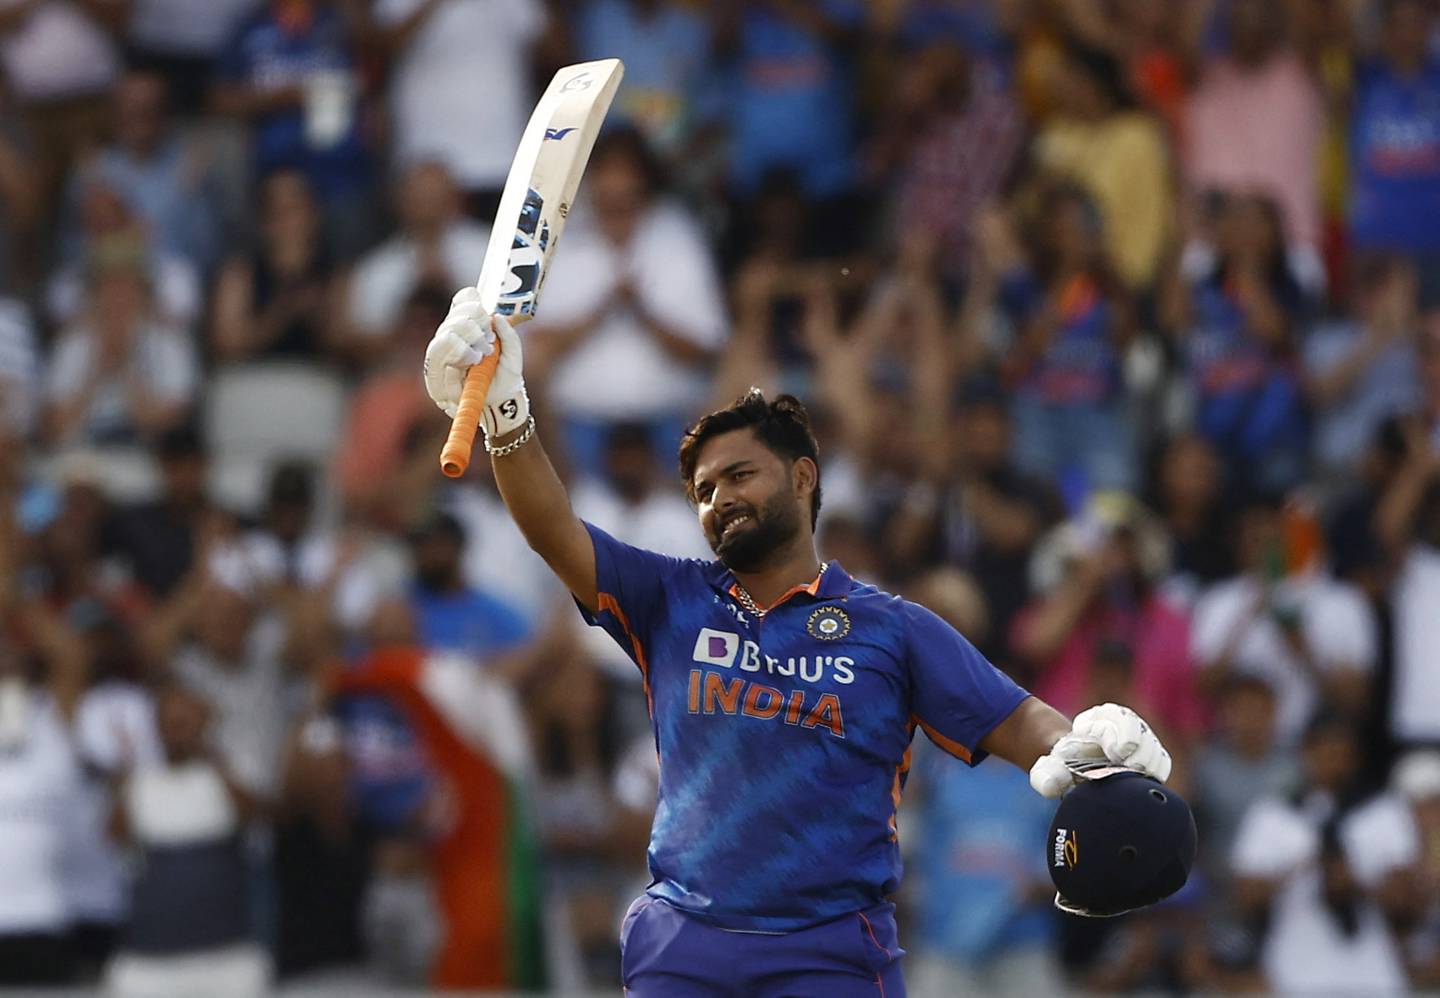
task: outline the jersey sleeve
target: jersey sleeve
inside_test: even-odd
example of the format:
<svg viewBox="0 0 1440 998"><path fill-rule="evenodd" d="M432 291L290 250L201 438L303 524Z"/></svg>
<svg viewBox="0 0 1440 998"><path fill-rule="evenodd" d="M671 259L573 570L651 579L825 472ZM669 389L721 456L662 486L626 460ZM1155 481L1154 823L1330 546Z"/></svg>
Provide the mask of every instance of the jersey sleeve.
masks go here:
<svg viewBox="0 0 1440 998"><path fill-rule="evenodd" d="M594 614L582 606L578 607L588 624L603 628L635 662L643 674L648 674L647 650L650 644L650 637L663 615L666 599L667 585L682 569L686 562L623 543L587 521L585 525L591 536L595 553L598 609Z"/></svg>
<svg viewBox="0 0 1440 998"><path fill-rule="evenodd" d="M902 602L908 633L908 656L912 687L912 719L935 744L973 766L986 757L978 744L1030 694L989 662L966 638L930 610L912 603Z"/></svg>

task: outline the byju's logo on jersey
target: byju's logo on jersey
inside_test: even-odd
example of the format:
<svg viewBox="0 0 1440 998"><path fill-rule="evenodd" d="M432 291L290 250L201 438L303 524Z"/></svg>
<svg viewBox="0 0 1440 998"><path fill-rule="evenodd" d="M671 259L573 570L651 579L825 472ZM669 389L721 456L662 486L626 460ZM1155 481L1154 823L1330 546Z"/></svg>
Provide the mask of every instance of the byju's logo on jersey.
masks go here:
<svg viewBox="0 0 1440 998"><path fill-rule="evenodd" d="M821 606L811 614L806 625L807 631L812 638L827 641L840 640L847 636L851 628L850 617L841 608L830 606Z"/></svg>
<svg viewBox="0 0 1440 998"><path fill-rule="evenodd" d="M719 631L709 628L702 628L697 638L693 652L693 661L731 668L739 650L740 639L737 634Z"/></svg>

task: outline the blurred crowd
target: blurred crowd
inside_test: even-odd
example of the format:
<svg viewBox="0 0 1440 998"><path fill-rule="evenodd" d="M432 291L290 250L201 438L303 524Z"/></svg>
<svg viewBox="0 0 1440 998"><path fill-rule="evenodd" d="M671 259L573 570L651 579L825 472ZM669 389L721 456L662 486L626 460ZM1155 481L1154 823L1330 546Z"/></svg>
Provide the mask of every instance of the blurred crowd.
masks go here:
<svg viewBox="0 0 1440 998"><path fill-rule="evenodd" d="M1154 910L1110 921L1074 920L1052 910L1042 848L1051 809L1013 768L918 754L899 824L909 874L899 899L914 993L1176 990L1384 993L1440 985L1440 18L1429 0L0 0L0 985L101 985L124 995L254 994L272 982L582 991L617 987L619 914L640 890L658 769L638 675L620 650L589 630L505 515L483 459L461 483L437 474L445 421L424 395L419 362L454 290L476 279L515 143L541 86L561 64L614 55L628 68L524 347L540 430L583 516L628 542L682 556L709 556L672 468L683 426L751 385L799 393L811 407L822 449L821 554L939 612L1019 681L1067 713L1104 700L1131 704L1161 731L1200 826L1200 863L1186 890Z"/></svg>

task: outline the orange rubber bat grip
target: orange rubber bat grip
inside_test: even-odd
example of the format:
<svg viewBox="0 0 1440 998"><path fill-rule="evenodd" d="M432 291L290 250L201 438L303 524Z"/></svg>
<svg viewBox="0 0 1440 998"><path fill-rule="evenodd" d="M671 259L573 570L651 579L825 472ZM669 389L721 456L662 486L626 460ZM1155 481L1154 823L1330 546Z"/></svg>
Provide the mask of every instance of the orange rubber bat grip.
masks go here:
<svg viewBox="0 0 1440 998"><path fill-rule="evenodd" d="M448 477L457 478L462 477L469 464L484 402L499 362L499 344L497 340L495 350L467 370L457 411L440 456L441 471Z"/></svg>

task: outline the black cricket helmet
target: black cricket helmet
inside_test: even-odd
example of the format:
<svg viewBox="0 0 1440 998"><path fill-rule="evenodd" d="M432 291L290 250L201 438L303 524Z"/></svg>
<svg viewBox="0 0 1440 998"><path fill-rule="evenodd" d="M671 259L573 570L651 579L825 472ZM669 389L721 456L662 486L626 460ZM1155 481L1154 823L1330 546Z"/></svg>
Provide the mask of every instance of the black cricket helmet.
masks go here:
<svg viewBox="0 0 1440 998"><path fill-rule="evenodd" d="M1178 891L1186 882L1196 854L1197 833L1190 807L1179 794L1140 772L1124 768L1107 766L1077 773L1077 785L1063 796L1052 821L1047 846L1047 865L1057 892L1055 907L1072 914L1097 917L1117 915L1156 903Z"/></svg>

